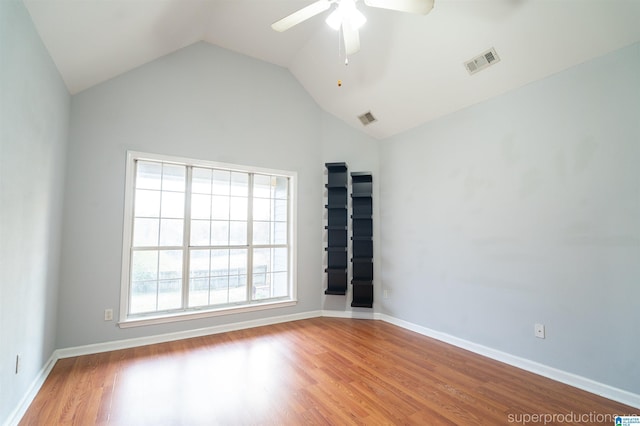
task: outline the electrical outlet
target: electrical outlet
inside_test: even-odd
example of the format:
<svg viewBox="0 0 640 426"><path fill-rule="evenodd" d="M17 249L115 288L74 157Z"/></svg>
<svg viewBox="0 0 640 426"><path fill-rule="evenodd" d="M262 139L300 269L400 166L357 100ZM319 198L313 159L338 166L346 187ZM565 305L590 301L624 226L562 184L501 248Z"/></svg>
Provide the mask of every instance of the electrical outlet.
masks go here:
<svg viewBox="0 0 640 426"><path fill-rule="evenodd" d="M389 290L385 289L383 291L383 297L384 299L388 299L389 296L388 291Z"/></svg>
<svg viewBox="0 0 640 426"><path fill-rule="evenodd" d="M104 321L112 321L113 319L113 309L105 309L104 314Z"/></svg>
<svg viewBox="0 0 640 426"><path fill-rule="evenodd" d="M535 337L543 339L545 338L545 326L542 324L535 324L534 329L534 331Z"/></svg>
<svg viewBox="0 0 640 426"><path fill-rule="evenodd" d="M16 356L15 370L15 374L18 374L20 370L20 356L18 353Z"/></svg>

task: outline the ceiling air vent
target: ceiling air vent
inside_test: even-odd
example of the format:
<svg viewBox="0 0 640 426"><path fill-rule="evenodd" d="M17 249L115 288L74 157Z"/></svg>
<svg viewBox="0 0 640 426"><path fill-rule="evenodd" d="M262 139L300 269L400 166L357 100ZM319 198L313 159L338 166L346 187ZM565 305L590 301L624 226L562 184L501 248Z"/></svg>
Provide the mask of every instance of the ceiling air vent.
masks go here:
<svg viewBox="0 0 640 426"><path fill-rule="evenodd" d="M358 117L362 124L366 126L367 125L371 124L372 122L376 121L376 119L372 114L370 111L358 116Z"/></svg>
<svg viewBox="0 0 640 426"><path fill-rule="evenodd" d="M496 63L500 61L500 59L493 47L482 54L464 63L466 70L472 75L487 67Z"/></svg>

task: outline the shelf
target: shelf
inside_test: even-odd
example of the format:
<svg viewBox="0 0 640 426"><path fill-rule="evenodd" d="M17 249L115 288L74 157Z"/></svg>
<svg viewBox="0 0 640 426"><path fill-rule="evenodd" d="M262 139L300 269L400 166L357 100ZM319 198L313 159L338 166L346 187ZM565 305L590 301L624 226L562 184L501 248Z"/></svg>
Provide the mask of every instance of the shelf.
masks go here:
<svg viewBox="0 0 640 426"><path fill-rule="evenodd" d="M373 304L373 285L370 283L363 284L353 284L353 300L350 306L355 307L372 308Z"/></svg>
<svg viewBox="0 0 640 426"><path fill-rule="evenodd" d="M346 172L347 170L347 164L343 162L337 162L335 163L325 163L325 167L330 171L341 171Z"/></svg>
<svg viewBox="0 0 640 426"><path fill-rule="evenodd" d="M353 263L353 280L359 281L373 281L373 263L361 263L355 262L357 263Z"/></svg>
<svg viewBox="0 0 640 426"><path fill-rule="evenodd" d="M370 220L372 219L372 215L370 214L355 214L351 215L351 218L355 220L366 220L366 219Z"/></svg>
<svg viewBox="0 0 640 426"><path fill-rule="evenodd" d="M352 224L352 272L353 298L351 306L356 307L373 308L373 234L372 207L372 177L370 172L351 172L352 182L352 212L351 216Z"/></svg>
<svg viewBox="0 0 640 426"><path fill-rule="evenodd" d="M352 178L356 177L356 180L371 182L372 180L372 176L371 172L351 172L351 174Z"/></svg>
<svg viewBox="0 0 640 426"><path fill-rule="evenodd" d="M324 294L345 295L347 288L348 258L348 242L347 238L348 228L347 212L348 208L348 176L346 163L339 163L324 163L327 170L327 181L325 185L327 197L325 206L327 213L327 221L325 227L327 234L327 243L325 248L326 258L327 288Z"/></svg>

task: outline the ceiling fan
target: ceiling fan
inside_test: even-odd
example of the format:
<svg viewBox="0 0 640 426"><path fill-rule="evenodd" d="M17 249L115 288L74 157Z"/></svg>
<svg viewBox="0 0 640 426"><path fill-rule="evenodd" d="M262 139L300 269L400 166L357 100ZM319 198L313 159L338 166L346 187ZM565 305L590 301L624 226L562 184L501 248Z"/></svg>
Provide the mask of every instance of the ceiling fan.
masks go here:
<svg viewBox="0 0 640 426"><path fill-rule="evenodd" d="M270 26L276 31L282 32L329 9L334 3L336 6L333 11L326 19L326 23L335 30L341 30L346 55L354 54L360 49L359 28L366 22L366 18L356 7L357 0L318 0L313 3L285 17ZM366 5L372 7L425 15L431 11L435 0L363 0Z"/></svg>

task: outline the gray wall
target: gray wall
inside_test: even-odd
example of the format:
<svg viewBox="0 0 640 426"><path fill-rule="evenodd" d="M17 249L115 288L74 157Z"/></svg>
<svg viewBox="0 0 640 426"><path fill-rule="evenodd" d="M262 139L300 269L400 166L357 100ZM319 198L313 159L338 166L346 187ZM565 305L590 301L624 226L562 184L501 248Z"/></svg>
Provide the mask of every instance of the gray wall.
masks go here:
<svg viewBox="0 0 640 426"><path fill-rule="evenodd" d="M640 394L640 340L637 335L640 324L640 70L640 44L636 44L489 101L455 113L386 141L381 146L381 211L382 285L389 289L389 299L384 301L383 312L404 320L623 389ZM543 341L532 336L535 322L545 323L548 337Z"/></svg>
<svg viewBox="0 0 640 426"><path fill-rule="evenodd" d="M322 112L287 70L204 43L198 43L74 96L72 106L65 207L61 291L59 300L58 347L67 347L177 331L280 315L320 310L322 285L322 209L324 157L332 157L331 148L323 148L324 128L333 129L337 119ZM293 307L154 326L119 329L114 322L103 322L104 308L114 308L117 318L119 306L122 240L125 154L128 149L296 171L299 179L298 208L298 305Z"/></svg>
<svg viewBox="0 0 640 426"><path fill-rule="evenodd" d="M53 63L43 45L22 2L13 0L1 0L0 5L0 265L0 422L7 418L27 391L55 348L59 258L64 170L64 159L68 127L70 97ZM21 371L15 375L15 358L18 353L21 358Z"/></svg>

